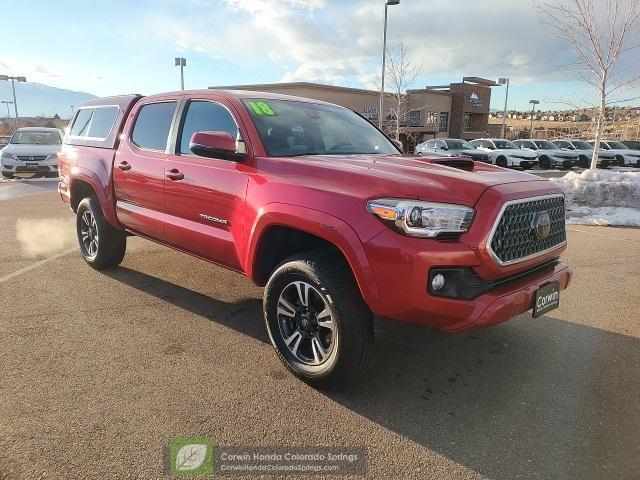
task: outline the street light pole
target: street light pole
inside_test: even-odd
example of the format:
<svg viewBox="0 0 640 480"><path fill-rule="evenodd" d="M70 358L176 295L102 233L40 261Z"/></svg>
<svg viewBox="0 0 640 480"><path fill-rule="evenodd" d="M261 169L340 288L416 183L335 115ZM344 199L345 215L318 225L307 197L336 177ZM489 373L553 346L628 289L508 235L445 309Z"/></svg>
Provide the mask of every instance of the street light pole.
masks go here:
<svg viewBox="0 0 640 480"><path fill-rule="evenodd" d="M0 102L1 103L6 105L7 113L7 117L10 121L11 117L10 114L9 105L15 103L11 101L4 101L4 100Z"/></svg>
<svg viewBox="0 0 640 480"><path fill-rule="evenodd" d="M400 0L386 0L385 3L384 24L383 33L383 50L382 63L381 86L380 96L379 103L379 111L378 115L379 119L379 128L382 129L382 119L384 104L385 80L386 58L386 46L387 30L388 8L389 5L398 5L400 2Z"/></svg>
<svg viewBox="0 0 640 480"><path fill-rule="evenodd" d="M540 102L537 100L530 100L530 102L529 102L532 106L531 117L530 136L531 139L533 139L533 117L536 104L537 106Z"/></svg>
<svg viewBox="0 0 640 480"><path fill-rule="evenodd" d="M510 79L508 78L499 78L497 83L501 85L506 85L506 89L504 106L502 122L501 136L504 140L506 133L506 120L508 104L508 99Z"/></svg>
<svg viewBox="0 0 640 480"><path fill-rule="evenodd" d="M19 127L19 117L18 113L16 97L15 88L15 81L24 83L27 79L23 76L14 76L0 75L0 80L7 81L11 81L12 85L13 99L15 118L16 129L20 128Z"/></svg>
<svg viewBox="0 0 640 480"><path fill-rule="evenodd" d="M181 80L181 90L184 90L184 68L186 65L186 59L182 57L175 57L174 60L174 66L180 66Z"/></svg>

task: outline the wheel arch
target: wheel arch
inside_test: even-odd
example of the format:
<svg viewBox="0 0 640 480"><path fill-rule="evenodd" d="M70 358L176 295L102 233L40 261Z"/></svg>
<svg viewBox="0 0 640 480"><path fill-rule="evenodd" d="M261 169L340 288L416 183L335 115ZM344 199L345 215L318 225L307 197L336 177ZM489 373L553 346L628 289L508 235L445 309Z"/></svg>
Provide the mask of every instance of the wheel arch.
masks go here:
<svg viewBox="0 0 640 480"><path fill-rule="evenodd" d="M69 190L70 208L76 213L78 205L86 196L94 196L98 202L105 218L114 228L122 229L117 219L113 202L112 197L108 192L110 192L110 186L102 185L97 176L93 172L76 167L74 174L70 181Z"/></svg>
<svg viewBox="0 0 640 480"><path fill-rule="evenodd" d="M365 302L379 300L379 294L362 242L353 229L343 221L326 213L304 207L281 204L270 204L261 209L249 233L245 258L245 270L249 278L258 285L264 285L276 266L283 260L292 255L322 248L332 249L342 257L352 273Z"/></svg>

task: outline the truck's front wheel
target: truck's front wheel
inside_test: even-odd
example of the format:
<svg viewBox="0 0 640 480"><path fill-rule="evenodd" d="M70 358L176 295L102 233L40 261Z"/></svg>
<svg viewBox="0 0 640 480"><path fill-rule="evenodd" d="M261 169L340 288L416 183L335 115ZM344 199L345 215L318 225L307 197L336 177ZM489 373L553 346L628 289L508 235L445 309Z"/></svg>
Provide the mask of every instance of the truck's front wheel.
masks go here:
<svg viewBox="0 0 640 480"><path fill-rule="evenodd" d="M306 382L318 387L330 387L355 378L362 374L372 357L374 345L372 315L362 298L351 273L340 257L327 251L297 255L286 260L275 270L265 289L264 310L265 320L271 341L280 359L292 373Z"/></svg>
<svg viewBox="0 0 640 480"><path fill-rule="evenodd" d="M82 200L78 206L76 224L78 240L81 252L86 262L92 267L98 270L118 266L123 259L126 249L126 237L125 232L114 228L105 220L98 202L95 198L89 197Z"/></svg>

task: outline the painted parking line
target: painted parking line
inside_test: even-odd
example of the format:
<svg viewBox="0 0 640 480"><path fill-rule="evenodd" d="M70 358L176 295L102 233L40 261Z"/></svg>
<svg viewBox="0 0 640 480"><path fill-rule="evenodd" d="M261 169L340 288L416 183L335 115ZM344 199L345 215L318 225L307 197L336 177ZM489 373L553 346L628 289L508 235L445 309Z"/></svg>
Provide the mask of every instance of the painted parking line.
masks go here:
<svg viewBox="0 0 640 480"><path fill-rule="evenodd" d="M78 251L76 247L64 251L58 254L46 258L36 262L16 271L8 274L0 278L0 284L7 282L7 281L30 271L38 268L52 261L56 260L65 256L69 254Z"/></svg>

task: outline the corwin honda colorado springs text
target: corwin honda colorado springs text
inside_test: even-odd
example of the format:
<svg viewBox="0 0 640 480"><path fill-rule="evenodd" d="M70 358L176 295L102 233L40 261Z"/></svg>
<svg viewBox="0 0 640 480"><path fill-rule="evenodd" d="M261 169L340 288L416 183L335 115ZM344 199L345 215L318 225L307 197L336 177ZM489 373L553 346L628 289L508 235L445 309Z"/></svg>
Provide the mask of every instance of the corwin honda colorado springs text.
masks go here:
<svg viewBox="0 0 640 480"><path fill-rule="evenodd" d="M558 306L560 291L569 285L572 270L558 258L566 247L564 195L553 183L541 178L460 157L403 156L399 148L366 119L345 108L318 101L265 93L215 90L166 93L149 97L123 96L88 101L77 109L69 127L59 159L61 179L57 190L76 215L78 243L85 261L97 270L116 266L123 260L128 235L139 235L241 273L264 288L264 318L271 342L284 365L295 375L316 386L328 386L359 377L370 359L374 348L373 316L429 326L450 333L501 323L532 308L535 318Z"/></svg>

